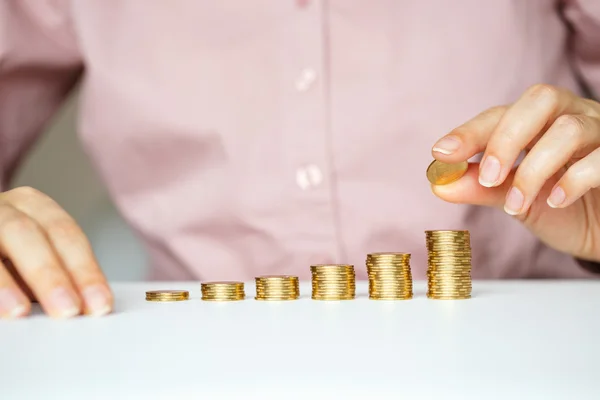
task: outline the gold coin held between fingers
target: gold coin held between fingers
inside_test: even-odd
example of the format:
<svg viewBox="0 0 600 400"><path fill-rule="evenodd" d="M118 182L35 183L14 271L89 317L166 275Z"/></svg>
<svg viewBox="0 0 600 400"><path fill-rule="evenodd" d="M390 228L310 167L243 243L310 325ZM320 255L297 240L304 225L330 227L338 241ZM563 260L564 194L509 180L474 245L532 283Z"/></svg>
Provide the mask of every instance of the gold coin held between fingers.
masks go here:
<svg viewBox="0 0 600 400"><path fill-rule="evenodd" d="M449 164L434 160L429 166L426 173L428 180L435 185L444 185L449 184L458 180L466 173L468 166L468 162L464 161L459 163Z"/></svg>

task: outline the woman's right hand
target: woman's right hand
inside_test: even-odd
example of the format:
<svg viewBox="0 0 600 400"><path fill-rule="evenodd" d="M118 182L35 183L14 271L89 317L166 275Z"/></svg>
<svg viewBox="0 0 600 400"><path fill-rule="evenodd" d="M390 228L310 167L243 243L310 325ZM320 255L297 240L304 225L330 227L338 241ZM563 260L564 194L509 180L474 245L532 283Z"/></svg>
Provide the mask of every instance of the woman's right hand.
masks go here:
<svg viewBox="0 0 600 400"><path fill-rule="evenodd" d="M53 317L66 318L81 314L102 315L109 313L113 306L113 296L85 235L73 218L48 196L27 186L0 193L0 318L15 318L29 314L32 300L37 300L47 314Z"/></svg>

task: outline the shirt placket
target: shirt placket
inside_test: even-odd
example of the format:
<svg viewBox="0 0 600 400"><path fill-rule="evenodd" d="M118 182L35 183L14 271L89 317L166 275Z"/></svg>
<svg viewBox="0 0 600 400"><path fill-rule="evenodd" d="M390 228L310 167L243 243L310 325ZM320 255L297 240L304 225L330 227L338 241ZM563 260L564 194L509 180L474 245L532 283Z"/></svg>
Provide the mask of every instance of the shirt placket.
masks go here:
<svg viewBox="0 0 600 400"><path fill-rule="evenodd" d="M331 262L339 258L339 254L333 192L332 158L330 140L327 72L328 74L328 54L326 9L322 1L308 0L291 0L295 8L291 22L286 25L282 47L284 62L283 82L286 87L283 106L285 132L284 138L291 178L295 181L296 191L293 197L301 211L299 224L303 227L304 233L298 232L299 236L311 238L307 247L311 247L316 261Z"/></svg>

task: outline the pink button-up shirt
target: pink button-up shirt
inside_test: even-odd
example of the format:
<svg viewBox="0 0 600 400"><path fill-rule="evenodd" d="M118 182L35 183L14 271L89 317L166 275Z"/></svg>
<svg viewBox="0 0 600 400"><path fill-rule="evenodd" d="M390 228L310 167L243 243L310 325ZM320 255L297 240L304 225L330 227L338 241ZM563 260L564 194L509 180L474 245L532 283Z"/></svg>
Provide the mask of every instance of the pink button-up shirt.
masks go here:
<svg viewBox="0 0 600 400"><path fill-rule="evenodd" d="M512 102L530 85L543 82L578 90L578 78L600 91L600 0L426 0L253 0L170 0L1 0L0 5L0 169L5 185L21 156L77 81L81 81L80 139L125 218L144 240L152 259L154 279L250 279L259 274L288 273L307 279L311 263L355 263L358 277L365 278L364 260L368 251L410 251L415 279L426 277L425 229L470 229L472 237L474 278L592 277L570 257L545 247L518 222L498 210L445 203L432 195L425 173L433 143L449 130L491 106Z"/></svg>

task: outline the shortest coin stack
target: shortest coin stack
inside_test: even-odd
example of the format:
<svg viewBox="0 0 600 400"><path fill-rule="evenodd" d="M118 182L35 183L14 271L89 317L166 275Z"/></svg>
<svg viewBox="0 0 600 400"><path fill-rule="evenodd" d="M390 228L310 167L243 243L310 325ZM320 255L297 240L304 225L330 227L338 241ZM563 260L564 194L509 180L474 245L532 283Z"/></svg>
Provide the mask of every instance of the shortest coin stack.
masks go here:
<svg viewBox="0 0 600 400"><path fill-rule="evenodd" d="M189 299L189 292L182 290L159 290L155 291L146 291L146 300L148 301L161 302L180 301Z"/></svg>
<svg viewBox="0 0 600 400"><path fill-rule="evenodd" d="M311 266L312 282L312 299L317 300L350 300L355 298L356 287L355 280L355 273L353 265L337 264L331 265L315 265Z"/></svg>
<svg viewBox="0 0 600 400"><path fill-rule="evenodd" d="M226 281L223 282L211 282L201 283L202 300L209 301L234 301L243 300L245 297L244 282Z"/></svg>
<svg viewBox="0 0 600 400"><path fill-rule="evenodd" d="M427 296L432 299L467 299L471 297L472 282L471 279L471 258L470 235L468 231L449 231L426 231L426 238L428 253L428 291Z"/></svg>
<svg viewBox="0 0 600 400"><path fill-rule="evenodd" d="M407 253L372 253L367 255L366 264L369 283L369 298L375 300L396 300L411 299L413 296L413 287L410 260L411 255Z"/></svg>
<svg viewBox="0 0 600 400"><path fill-rule="evenodd" d="M293 300L298 299L300 294L299 287L299 279L295 276L280 276L275 275L271 276L261 276L255 278L256 286L256 300Z"/></svg>

